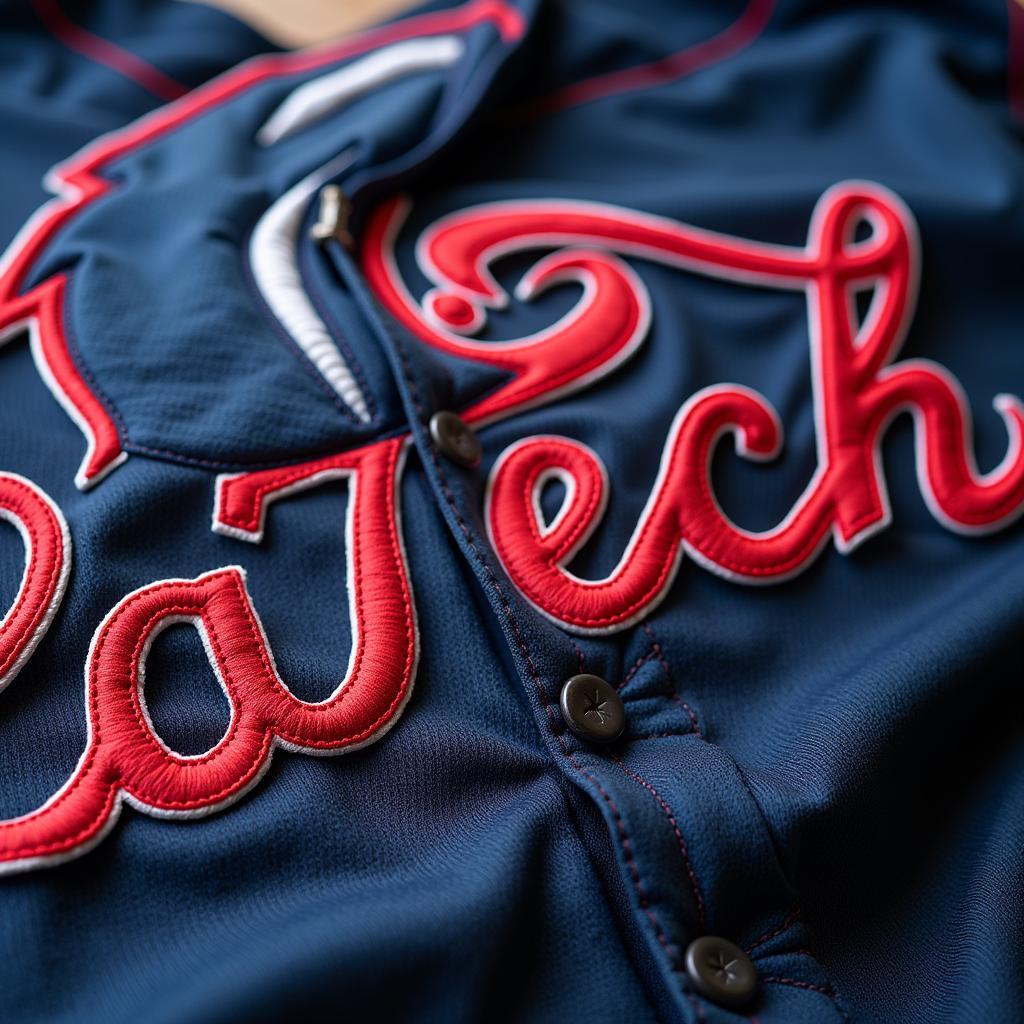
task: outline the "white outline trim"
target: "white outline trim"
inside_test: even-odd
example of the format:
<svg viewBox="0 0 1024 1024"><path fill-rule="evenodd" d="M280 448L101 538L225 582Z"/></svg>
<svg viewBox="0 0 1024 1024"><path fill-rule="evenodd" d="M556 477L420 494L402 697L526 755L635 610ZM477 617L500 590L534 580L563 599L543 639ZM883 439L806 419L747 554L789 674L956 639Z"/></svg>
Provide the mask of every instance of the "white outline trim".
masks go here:
<svg viewBox="0 0 1024 1024"><path fill-rule="evenodd" d="M137 694L141 712L152 735L168 754L182 761L197 760L205 757L220 744L231 729L236 717L236 708L222 675L202 617L197 615L173 615L159 620L148 634L139 657L137 672ZM229 712L228 723L221 736L209 749L196 754L184 754L170 747L161 735L152 719L145 694L147 660L155 640L170 627L182 624L191 625L199 635L209 664L228 704Z"/></svg>
<svg viewBox="0 0 1024 1024"><path fill-rule="evenodd" d="M356 606L354 556L354 522L358 485L358 470L346 467L326 469L274 491L269 492L260 500L260 525L256 531L250 532L224 523L220 518L223 485L226 481L249 475L244 473L218 475L215 487L215 504L211 528L213 532L256 545L263 541L267 507L280 499L320 486L324 483L342 480L347 482L347 499L344 529L346 586L351 635L351 645L347 667L341 682L334 691L321 701L304 703L324 704L334 699L351 679L360 637Z"/></svg>
<svg viewBox="0 0 1024 1024"><path fill-rule="evenodd" d="M122 449L117 457L108 462L98 473L88 476L88 468L95 454L97 439L90 426L72 399L62 387L47 361L42 345L38 315L32 313L9 324L0 330L0 349L27 330L29 338L29 346L35 368L43 383L86 440L86 451L74 476L74 482L77 490L88 491L128 459L128 452ZM100 402L93 390L88 388L94 399Z"/></svg>
<svg viewBox="0 0 1024 1024"><path fill-rule="evenodd" d="M206 817L225 809L246 796L257 786L271 766L277 748L290 752L320 757L340 756L366 747L380 740L398 722L414 691L420 652L420 639L411 579L401 527L399 505L396 500L396 528L410 599L413 653L406 693L389 718L368 738L358 743L334 748L309 748L283 740L273 730L265 759L248 784L219 802L198 808L185 810L164 810L134 798L118 784L109 816L94 837L61 853L0 862L0 876L25 872L40 867L53 867L86 854L96 847L115 827L124 804L149 817L167 820L190 820ZM177 578L153 581L126 594L106 615L93 634L85 666L85 702L87 735L83 752L65 783L39 807L5 822L15 822L34 817L58 800L76 780L93 743L92 721L88 711L90 701L89 678L96 645L107 623L123 604L137 594L163 584L190 584L199 582L211 576L233 571L238 573L249 608L253 615L273 673L279 685L296 700L309 706L316 705L296 698L280 675L268 637L248 590L246 570L236 563L207 571L192 579ZM395 488L400 486L404 458L400 456L395 473ZM187 762L189 758L171 751L171 756ZM215 750L225 741L226 733L211 750ZM153 736L166 748L156 731L152 730ZM335 690L335 696L348 680ZM217 673L215 659L210 662Z"/></svg>
<svg viewBox="0 0 1024 1024"><path fill-rule="evenodd" d="M534 485L531 502L540 537L545 538L555 531L564 519L575 499L577 488L577 481L573 475L561 467L550 467L540 473ZM550 522L546 522L541 503L544 487L553 480L560 482L565 490L562 501L555 515Z"/></svg>
<svg viewBox="0 0 1024 1024"><path fill-rule="evenodd" d="M915 218L899 197L883 187L865 181L844 181L826 190L815 204L806 245L800 250L757 243L759 250L810 258L819 252L825 213L835 199L853 192L874 198L894 211L905 233L909 254L905 307L874 378L879 382L904 369L919 367L939 376L954 395L963 426L963 449L971 477L981 485L1004 474L1019 456L1024 440L1011 411L1024 415L1024 404L1014 395L998 394L992 403L1003 419L1009 436L1008 450L997 468L979 475L973 445L971 410L959 381L944 367L929 360L910 359L892 363L901 348L915 311L920 269L920 245ZM596 636L621 631L646 617L663 600L678 570L682 549L704 568L734 583L761 585L780 583L795 576L814 563L830 536L839 553L847 554L892 522L892 512L880 450L890 421L902 411L911 411L915 420L915 463L920 490L931 513L939 523L958 533L975 534L998 530L1024 512L1024 502L998 522L969 528L946 517L937 503L927 471L927 435L922 411L914 402L896 407L874 433L872 448L873 468L882 514L845 540L835 519L819 544L793 570L775 575L748 576L714 562L681 537L677 558L660 591L636 614L609 627L585 628L559 619L522 594L543 616L574 633ZM615 242L613 251L640 256L710 277L804 291L806 295L817 465L811 479L782 521L767 531L749 531L738 526L724 512L712 487L709 494L723 520L740 535L767 540L784 531L812 499L829 468L825 412L819 283L810 274L804 279L738 271L661 252L642 245ZM600 469L603 482L602 501L589 526L556 564L572 582L583 587L604 585L619 574L628 561L664 487L667 470L683 422L697 403L716 393L743 393L772 419L778 441L773 451L762 454L751 451L738 424L725 427L710 441L705 472L710 483L710 462L722 435L733 433L737 455L755 461L770 461L780 452L785 434L776 410L762 395L739 384L719 384L699 390L677 411L663 448L658 473L640 517L620 561L609 575L599 580L583 580L565 568L603 519L608 488L607 470L599 456L585 445L560 436L553 439L585 449ZM543 202L517 201L481 205L437 221L417 239L417 256L424 274L440 287L473 303L475 309L506 304L507 297L487 268L497 256L509 251L509 242L482 252L474 271L495 292L490 300L446 281L429 256L430 241L444 227L485 207L490 211L526 208L534 215ZM877 327L892 285L886 276L874 275L849 283L845 298L853 349L859 350ZM673 228L673 222L600 204L550 202L553 213L575 208L603 216L614 216L663 229ZM493 483L505 460L522 446L552 435L533 435L509 446L496 460L485 488L485 522L490 542L501 557L492 530ZM850 215L850 231L858 213L873 226L870 238L847 246L852 249L887 242L885 225L876 211L864 205ZM594 236L518 235L513 248L602 241ZM864 322L856 323L855 292L871 287L875 292ZM537 486L551 471L538 478L531 500L542 538L550 533L541 516ZM687 226L687 230L708 240L731 243L733 239ZM571 504L566 499L558 517L559 522Z"/></svg>
<svg viewBox="0 0 1024 1024"><path fill-rule="evenodd" d="M308 202L320 187L352 163L355 152L349 149L306 176L277 199L262 215L252 231L247 252L250 269L258 291L272 314L333 390L360 422L367 423L371 419L366 397L329 329L317 311L306 290L298 263L297 246Z"/></svg>
<svg viewBox="0 0 1024 1024"><path fill-rule="evenodd" d="M258 130L255 139L262 146L275 145L339 110L350 102L372 90L410 74L447 68L458 62L466 51L463 38L453 34L435 36L417 37L385 46L340 68L309 80L291 92L278 106Z"/></svg>
<svg viewBox="0 0 1024 1024"><path fill-rule="evenodd" d="M532 335L508 341L476 341L461 334L434 325L439 321L429 302L425 309L414 299L399 271L395 250L397 237L413 205L406 199L401 199L384 228L379 255L390 285L412 316L425 324L468 358L484 358L486 354L528 349L571 327L589 312L596 298L593 276L583 270L567 268L561 273L551 275L542 287L536 283L552 262L564 257L566 250L590 257L598 257L612 265L631 284L638 307L638 323L633 333L613 356L588 373L575 378L566 384L489 416L474 419L474 426L479 428L544 405L583 389L608 375L631 358L644 342L650 328L652 313L649 292L639 275L600 240L590 249L577 236L551 235L560 249L542 258L530 268L514 288L514 296L520 301L528 301L556 284L577 283L583 287L583 295L572 309L552 325ZM508 294L497 285L497 296L490 302L482 302L477 294L469 300L475 314L473 322L461 329L467 333L481 328L487 320L481 306L497 309L508 308ZM423 301L432 300L438 290L436 286L425 293ZM448 291L467 297L464 290L449 286ZM508 243L507 253L517 252L522 247Z"/></svg>
<svg viewBox="0 0 1024 1024"><path fill-rule="evenodd" d="M0 678L0 693L10 684L29 660L49 628L62 603L72 566L72 542L69 527L61 509L53 499L36 484L22 475L11 472L2 472L0 478L10 478L27 487L49 508L58 523L61 541L61 567L47 608L32 635L25 643L21 652L8 669ZM20 602L27 588L32 560L34 554L30 535L23 521L10 510L0 507L0 519L9 523L16 528L21 537L25 553L25 566L19 586L12 603L0 619L0 629L8 622L13 610Z"/></svg>

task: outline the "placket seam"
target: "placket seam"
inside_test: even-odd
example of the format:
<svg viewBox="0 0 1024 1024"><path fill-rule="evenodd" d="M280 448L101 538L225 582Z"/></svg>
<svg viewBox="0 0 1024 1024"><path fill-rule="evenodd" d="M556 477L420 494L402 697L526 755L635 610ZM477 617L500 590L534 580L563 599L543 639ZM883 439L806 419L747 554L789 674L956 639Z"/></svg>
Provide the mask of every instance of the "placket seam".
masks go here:
<svg viewBox="0 0 1024 1024"><path fill-rule="evenodd" d="M625 764L619 756L611 753L610 760L618 766L626 776L646 790L665 816L673 832L689 882L691 894L697 915L699 933L703 934L706 929L706 907L699 882L689 854L689 848L677 819L669 804L651 782ZM681 733L677 735L694 735L703 739L695 713L676 693L665 654L652 628L645 623L643 627L644 631L652 641L651 653L647 658L641 659L637 664L653 658L658 660L666 676L671 688L670 696L688 712L693 728L690 733ZM581 671L587 671L585 654L575 641L570 640L577 653ZM672 959L675 971L681 970L673 954Z"/></svg>
<svg viewBox="0 0 1024 1024"><path fill-rule="evenodd" d="M551 732L567 762L597 790L615 822L624 859L629 870L633 887L640 906L648 920L674 974L678 975L680 968L677 956L650 904L633 851L633 847L620 812L614 800L597 779L575 757L566 744L550 699L524 633L499 577L480 548L459 507L457 499L449 484L441 461L433 445L429 443L422 446L427 449L432 466L446 502L470 551L498 596L503 613L512 631L548 721ZM400 363L401 372L421 428L425 422L426 413L404 344L390 328L382 316L377 316L378 321L391 341ZM699 1023L706 1019L700 1002L680 985L678 990L689 1003Z"/></svg>
<svg viewBox="0 0 1024 1024"><path fill-rule="evenodd" d="M501 580L465 519L435 446L420 439L417 450L426 452L442 495L471 554L498 598L502 613L511 631L561 754L577 774L591 784L607 807L617 833L622 853L639 906L647 920L675 981L674 990L690 1007L698 1024L707 1020L702 1001L683 984L685 973L675 946L669 939L651 904L623 817L614 799L593 773L578 760L566 743L564 733L522 626ZM385 342L397 358L399 372L415 413L415 426L424 434L427 414L409 355L402 340L377 308L372 297L363 291L355 265L343 264L357 298ZM769 975L761 978L764 984L782 984L817 993L831 1000L836 1011L845 1019L845 1014L834 991L795 979ZM652 628L645 623L643 627L652 643L651 651L672 684L671 671L663 648ZM671 696L687 713L698 737L702 739L695 713L676 692L673 683ZM585 667L585 655L576 643L570 639L579 664ZM625 771L639 785L644 786L646 780ZM653 799L658 800L661 795L647 782Z"/></svg>

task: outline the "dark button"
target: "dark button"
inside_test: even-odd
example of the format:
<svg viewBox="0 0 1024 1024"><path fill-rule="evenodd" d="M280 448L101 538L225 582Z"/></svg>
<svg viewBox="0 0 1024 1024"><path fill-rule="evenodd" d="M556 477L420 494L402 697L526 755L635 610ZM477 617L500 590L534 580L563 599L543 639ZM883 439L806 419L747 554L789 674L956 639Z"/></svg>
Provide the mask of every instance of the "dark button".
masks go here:
<svg viewBox="0 0 1024 1024"><path fill-rule="evenodd" d="M480 462L482 455L481 444L475 432L457 415L448 411L439 411L432 416L429 425L430 434L440 450L447 458L466 468L472 468Z"/></svg>
<svg viewBox="0 0 1024 1024"><path fill-rule="evenodd" d="M560 697L561 709L566 722L573 732L588 741L602 743L614 741L621 736L625 725L625 713L622 701L614 688L602 678L589 674L582 674L571 677L563 686Z"/></svg>
<svg viewBox="0 0 1024 1024"><path fill-rule="evenodd" d="M750 959L738 946L724 939L711 936L704 936L693 941L688 947L685 954L685 966L690 979L698 992L716 1003L732 1006L744 1005L751 999L757 989L757 973Z"/></svg>

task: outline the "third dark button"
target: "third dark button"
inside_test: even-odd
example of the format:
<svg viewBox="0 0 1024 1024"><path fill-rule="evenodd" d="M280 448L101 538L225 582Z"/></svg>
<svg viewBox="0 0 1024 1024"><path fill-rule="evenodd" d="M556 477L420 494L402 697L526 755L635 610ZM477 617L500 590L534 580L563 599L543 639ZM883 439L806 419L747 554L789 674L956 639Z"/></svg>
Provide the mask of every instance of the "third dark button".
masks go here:
<svg viewBox="0 0 1024 1024"><path fill-rule="evenodd" d="M612 742L620 737L625 727L625 713L622 701L615 689L603 678L589 674L581 674L572 677L565 683L561 691L560 704L565 721L572 731L585 740L596 743Z"/></svg>
<svg viewBox="0 0 1024 1024"><path fill-rule="evenodd" d="M698 992L716 1003L727 1006L742 1006L752 998L757 988L757 973L750 959L739 947L725 939L713 936L703 936L690 943L685 954L685 965L688 976Z"/></svg>
<svg viewBox="0 0 1024 1024"><path fill-rule="evenodd" d="M475 432L459 416L449 411L438 411L431 417L429 425L430 434L439 449L448 459L465 468L473 468L480 462L482 455L481 444Z"/></svg>

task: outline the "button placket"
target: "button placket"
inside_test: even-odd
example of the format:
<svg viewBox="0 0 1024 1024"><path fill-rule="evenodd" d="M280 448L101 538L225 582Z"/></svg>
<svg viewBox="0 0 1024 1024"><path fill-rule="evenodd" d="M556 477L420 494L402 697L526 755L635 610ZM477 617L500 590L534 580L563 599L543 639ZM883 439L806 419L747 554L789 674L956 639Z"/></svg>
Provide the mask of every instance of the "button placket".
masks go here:
<svg viewBox="0 0 1024 1024"><path fill-rule="evenodd" d="M718 750L702 741L680 701L667 701L665 692L639 697L644 710L638 723L643 726L656 703L660 722L666 711L673 720L669 732L633 740L628 733L613 745L603 747L577 739L558 712L559 678L555 664L561 660L563 669L575 659L564 655L566 636L533 615L498 569L478 517L475 473L443 454L429 424L436 409L425 408L413 360L399 338L392 336L372 303L349 273L353 288L385 347L409 404L414 437L444 514L490 597L500 620L507 626L506 636L553 754L574 782L587 790L604 817L616 851L619 878L633 895L640 925L663 972L665 990L674 1000L682 1020L717 1019L713 1014L728 1013L707 1002L695 1010L697 996L685 970L684 955L688 943L703 933L700 867L687 869L681 855L692 824L677 809L704 801L694 780L710 782L712 790L723 788L719 764L705 765L706 753L693 758L696 750ZM724 935L735 935L754 921L764 924L764 907L729 915L714 927ZM702 834L694 840L702 865L715 860L718 848L715 835ZM762 903L771 901L773 913L792 904L792 892L774 900L778 886L772 882ZM718 800L709 800L698 816L704 825L714 816ZM752 859L760 862L766 841L762 835L756 843ZM733 931L726 926L733 915L739 923ZM735 844L746 857L751 854L744 844ZM729 870L737 871L735 849Z"/></svg>

